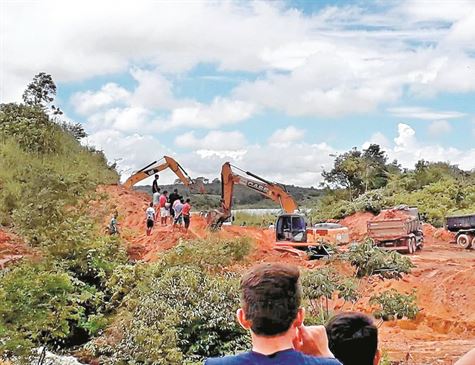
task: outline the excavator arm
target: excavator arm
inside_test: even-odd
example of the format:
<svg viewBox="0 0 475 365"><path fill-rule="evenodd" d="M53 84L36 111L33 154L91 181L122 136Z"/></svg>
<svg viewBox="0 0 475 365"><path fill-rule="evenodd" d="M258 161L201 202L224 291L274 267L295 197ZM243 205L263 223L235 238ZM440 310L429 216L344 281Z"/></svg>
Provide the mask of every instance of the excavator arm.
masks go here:
<svg viewBox="0 0 475 365"><path fill-rule="evenodd" d="M217 214L209 220L209 225L214 226L218 226L231 216L232 202L234 186L235 184L239 184L257 192L278 203L279 203L283 211L287 213L294 213L299 207L290 194L286 191L284 187L278 184L270 182L248 171L242 171L243 175L233 172L230 163L226 162L222 167L221 175L222 193L222 197L221 214Z"/></svg>
<svg viewBox="0 0 475 365"><path fill-rule="evenodd" d="M183 183L184 185L192 190L197 190L204 193L204 188L203 184L196 181L191 178L176 160L168 156L164 156L164 158L160 160L151 163L133 174L125 181L124 186L127 188L131 188L132 186L148 177L152 176L155 174L168 168L172 170ZM163 159L166 162L160 163Z"/></svg>

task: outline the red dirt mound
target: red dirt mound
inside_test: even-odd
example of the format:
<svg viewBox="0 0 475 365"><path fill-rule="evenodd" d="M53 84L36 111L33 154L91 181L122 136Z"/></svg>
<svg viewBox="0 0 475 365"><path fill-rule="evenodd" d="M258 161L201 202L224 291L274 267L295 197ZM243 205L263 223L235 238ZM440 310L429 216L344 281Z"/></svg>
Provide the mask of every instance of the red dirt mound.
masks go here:
<svg viewBox="0 0 475 365"><path fill-rule="evenodd" d="M339 223L344 226L348 227L350 231L350 239L352 240L359 241L363 239L367 234L367 222L375 216L369 212L358 212L354 214L344 218Z"/></svg>
<svg viewBox="0 0 475 365"><path fill-rule="evenodd" d="M371 220L375 221L379 221L391 219L409 219L410 217L407 213L402 210L392 209L387 209L389 210L384 210L380 212L380 213Z"/></svg>

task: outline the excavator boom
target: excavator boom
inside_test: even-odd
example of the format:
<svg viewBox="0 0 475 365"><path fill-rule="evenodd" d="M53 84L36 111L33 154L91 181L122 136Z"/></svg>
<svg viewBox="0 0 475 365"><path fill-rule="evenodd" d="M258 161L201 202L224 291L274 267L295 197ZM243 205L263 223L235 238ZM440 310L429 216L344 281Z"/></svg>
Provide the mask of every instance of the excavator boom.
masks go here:
<svg viewBox="0 0 475 365"><path fill-rule="evenodd" d="M218 226L231 216L232 201L233 195L234 185L237 184L244 186L255 191L280 204L283 211L287 213L293 213L298 210L298 206L290 194L283 187L278 184L270 182L252 173L243 170L243 174L253 177L254 179L233 172L230 163L226 162L222 167L221 175L222 193L222 205L220 214L216 214L208 220L208 224L211 226Z"/></svg>
<svg viewBox="0 0 475 365"><path fill-rule="evenodd" d="M204 188L203 184L192 179L181 166L178 162L171 157L165 155L164 158L160 160L151 163L133 174L125 181L124 186L127 188L131 188L132 186L148 177L152 176L168 168L172 170L183 183L184 185L192 190L197 190L202 193L204 192ZM160 164L159 162L164 159L166 161Z"/></svg>

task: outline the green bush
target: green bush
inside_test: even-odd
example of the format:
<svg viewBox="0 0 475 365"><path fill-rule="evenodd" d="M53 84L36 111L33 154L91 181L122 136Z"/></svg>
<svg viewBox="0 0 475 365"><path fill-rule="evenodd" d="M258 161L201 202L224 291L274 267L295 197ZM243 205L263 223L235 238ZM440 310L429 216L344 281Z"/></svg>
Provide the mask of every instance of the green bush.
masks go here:
<svg viewBox="0 0 475 365"><path fill-rule="evenodd" d="M149 364L181 364L185 361L198 361L209 356L219 356L248 347L248 338L246 334L235 321L235 312L239 305L238 279L232 275L221 276L209 274L198 268L192 267L163 267L159 264L154 264L144 275L145 279L125 297L123 302L125 307L116 320L113 332L121 334L119 341L108 341L107 346L101 341L87 346L94 356L99 356L101 363L122 364L128 363Z"/></svg>
<svg viewBox="0 0 475 365"><path fill-rule="evenodd" d="M3 272L0 282L0 337L4 340L0 341L0 352L6 354L25 355L31 347L43 344L57 344L66 339L72 334L74 325L84 319L85 313L82 304L96 293L85 290L81 293L81 289L75 281L66 273L47 266L43 264L35 264L25 263L7 272Z"/></svg>
<svg viewBox="0 0 475 365"><path fill-rule="evenodd" d="M416 303L416 295L415 291L410 294L403 294L398 292L394 289L390 289L370 298L370 304L377 304L379 308L374 314L375 318L381 318L385 320L401 319L405 317L410 319L414 319L420 311Z"/></svg>
<svg viewBox="0 0 475 365"><path fill-rule="evenodd" d="M166 266L172 266L193 265L208 269L224 267L242 260L251 252L253 245L252 240L246 237L240 238L232 238L226 239L211 237L206 239L184 240L180 240L178 244L164 255L161 260L162 264Z"/></svg>
<svg viewBox="0 0 475 365"><path fill-rule="evenodd" d="M244 225L246 226L250 226L266 228L270 225L275 223L276 219L276 215L272 214L267 214L261 215L253 214L242 212L236 212L234 215L233 225L240 226Z"/></svg>
<svg viewBox="0 0 475 365"><path fill-rule="evenodd" d="M303 301L306 308L307 308L306 323L311 324L324 324L331 316L328 304L328 299L332 299L335 297L343 299L345 301L354 302L359 298L358 285L357 281L353 278L347 277L340 274L333 268L321 268L314 270L306 270L302 273L301 280L303 293Z"/></svg>
<svg viewBox="0 0 475 365"><path fill-rule="evenodd" d="M385 278L401 278L401 275L405 273L409 273L414 266L409 258L402 255L394 251L390 251L384 250L376 246L370 239L362 243L351 245L349 251L339 256L339 258L350 262L356 269L356 276L361 277L373 275L380 275Z"/></svg>

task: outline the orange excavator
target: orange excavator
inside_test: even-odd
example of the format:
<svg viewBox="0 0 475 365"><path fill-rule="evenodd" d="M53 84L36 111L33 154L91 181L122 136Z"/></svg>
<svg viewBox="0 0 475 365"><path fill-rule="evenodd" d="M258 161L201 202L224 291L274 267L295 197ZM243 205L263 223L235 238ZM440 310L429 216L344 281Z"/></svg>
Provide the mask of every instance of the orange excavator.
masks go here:
<svg viewBox="0 0 475 365"><path fill-rule="evenodd" d="M233 171L230 162L225 162L222 167L221 174L222 193L221 194L221 205L220 209L208 213L207 221L209 227L213 230L219 229L223 223L231 217L231 213L234 185L236 184L244 186L255 191L280 204L281 208L284 213L279 216L275 225L276 231L276 241L282 241L291 242L298 245L298 243L305 243L307 239L306 224L304 216L298 213L298 205L292 197L282 185L270 182L248 171L245 171L233 166L235 169L240 170L243 174L239 174Z"/></svg>
<svg viewBox="0 0 475 365"><path fill-rule="evenodd" d="M170 156L165 156L161 159L153 162L144 167L133 174L127 179L123 185L127 188L130 188L137 183L159 172L169 168L173 171L186 187L187 187L192 191L196 191L204 194L205 190L202 181L197 181L192 179L178 162Z"/></svg>

